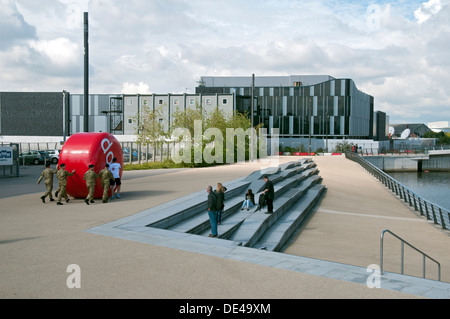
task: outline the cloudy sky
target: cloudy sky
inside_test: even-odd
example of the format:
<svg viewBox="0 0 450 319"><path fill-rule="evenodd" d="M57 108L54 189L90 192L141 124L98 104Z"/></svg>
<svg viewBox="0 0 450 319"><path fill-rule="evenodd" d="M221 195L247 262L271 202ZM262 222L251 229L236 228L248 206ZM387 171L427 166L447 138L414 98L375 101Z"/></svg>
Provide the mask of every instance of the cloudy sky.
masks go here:
<svg viewBox="0 0 450 319"><path fill-rule="evenodd" d="M202 75L213 76L229 75L242 76L324 74L339 78L352 78L359 89L375 97L375 109L388 113L392 123L427 123L433 121L450 121L450 0L374 0L370 1L342 0L150 0L0 0L0 91L68 91L72 93L83 93L83 12L89 11L90 93L193 93Z"/></svg>

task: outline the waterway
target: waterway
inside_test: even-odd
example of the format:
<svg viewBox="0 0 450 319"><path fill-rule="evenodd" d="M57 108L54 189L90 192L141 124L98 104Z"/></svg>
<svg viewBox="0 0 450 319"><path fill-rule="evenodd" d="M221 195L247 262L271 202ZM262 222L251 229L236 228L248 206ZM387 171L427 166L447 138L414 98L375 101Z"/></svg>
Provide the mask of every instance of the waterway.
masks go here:
<svg viewBox="0 0 450 319"><path fill-rule="evenodd" d="M415 172L390 172L388 174L409 189L426 200L445 209L450 210L450 172L421 172L423 173Z"/></svg>

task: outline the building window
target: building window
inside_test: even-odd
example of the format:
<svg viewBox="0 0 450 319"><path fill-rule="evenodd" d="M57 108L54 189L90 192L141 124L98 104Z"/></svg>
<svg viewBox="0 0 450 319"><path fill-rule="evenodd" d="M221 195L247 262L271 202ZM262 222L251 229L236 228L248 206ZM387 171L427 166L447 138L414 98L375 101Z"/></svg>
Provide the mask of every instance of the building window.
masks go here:
<svg viewBox="0 0 450 319"><path fill-rule="evenodd" d="M179 99L174 99L174 105L179 105Z"/></svg>
<svg viewBox="0 0 450 319"><path fill-rule="evenodd" d="M206 98L206 103L207 105L211 105L211 98Z"/></svg>
<svg viewBox="0 0 450 319"><path fill-rule="evenodd" d="M163 100L159 100L158 104L161 105L163 104Z"/></svg>
<svg viewBox="0 0 450 319"><path fill-rule="evenodd" d="M128 118L128 124L132 124L133 123L133 119L132 118Z"/></svg>
<svg viewBox="0 0 450 319"><path fill-rule="evenodd" d="M228 103L228 99L227 98L223 98L222 100L222 104L225 105L229 104Z"/></svg>
<svg viewBox="0 0 450 319"><path fill-rule="evenodd" d="M196 99L192 98L189 100L189 104L191 105L195 105L195 100Z"/></svg>

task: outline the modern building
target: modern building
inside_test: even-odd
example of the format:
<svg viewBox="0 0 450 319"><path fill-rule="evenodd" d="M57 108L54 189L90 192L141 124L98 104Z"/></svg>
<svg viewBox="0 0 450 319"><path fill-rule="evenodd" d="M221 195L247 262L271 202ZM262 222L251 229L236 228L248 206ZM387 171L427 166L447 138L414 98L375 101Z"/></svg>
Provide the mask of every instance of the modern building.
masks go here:
<svg viewBox="0 0 450 319"><path fill-rule="evenodd" d="M311 137L315 139L365 139L386 140L388 132L386 113L374 111L374 98L358 89L352 79L336 79L328 75L292 75L290 76L234 77L201 77L200 85L196 89L196 94L234 94L236 110L251 115L252 95L254 108L253 113L254 124L261 124L271 132L275 128L279 128L280 138L302 138Z"/></svg>
<svg viewBox="0 0 450 319"><path fill-rule="evenodd" d="M90 94L88 111L89 121L88 132L107 132L120 136L136 136L140 114L146 110L161 110L160 121L168 132L173 127L175 111L199 107L206 112L210 112L218 108L230 116L234 112L246 113L251 119L251 107L253 103L253 125L260 124L267 129L268 137L272 136L274 129L278 129L280 145L295 147L302 145L311 145L313 150L318 148L333 149L333 145L343 140L360 145L363 140L371 145L387 140L388 131L388 117L384 112L374 111L374 98L358 89L352 79L337 79L327 75L291 75L293 76L231 77L202 77L194 94ZM31 136L65 136L84 131L85 118L84 95L67 92L45 93L0 93L0 136L22 135Z"/></svg>
<svg viewBox="0 0 450 319"><path fill-rule="evenodd" d="M40 92L36 93L24 92L0 92L0 135L17 136L62 136L64 132L63 117L64 112L63 107L63 96L62 92Z"/></svg>

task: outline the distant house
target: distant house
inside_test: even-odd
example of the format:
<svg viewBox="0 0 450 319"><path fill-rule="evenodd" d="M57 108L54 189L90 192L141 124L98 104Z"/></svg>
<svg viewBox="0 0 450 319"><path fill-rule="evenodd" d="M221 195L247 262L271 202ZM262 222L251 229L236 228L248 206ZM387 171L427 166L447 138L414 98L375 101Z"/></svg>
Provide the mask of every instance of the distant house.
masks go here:
<svg viewBox="0 0 450 319"><path fill-rule="evenodd" d="M431 130L427 125L423 124L391 124L389 125L395 129L394 133L392 137L397 138L401 137L403 132L404 132L408 129L410 130L410 134L406 137L415 137L422 138L426 132L432 131Z"/></svg>

